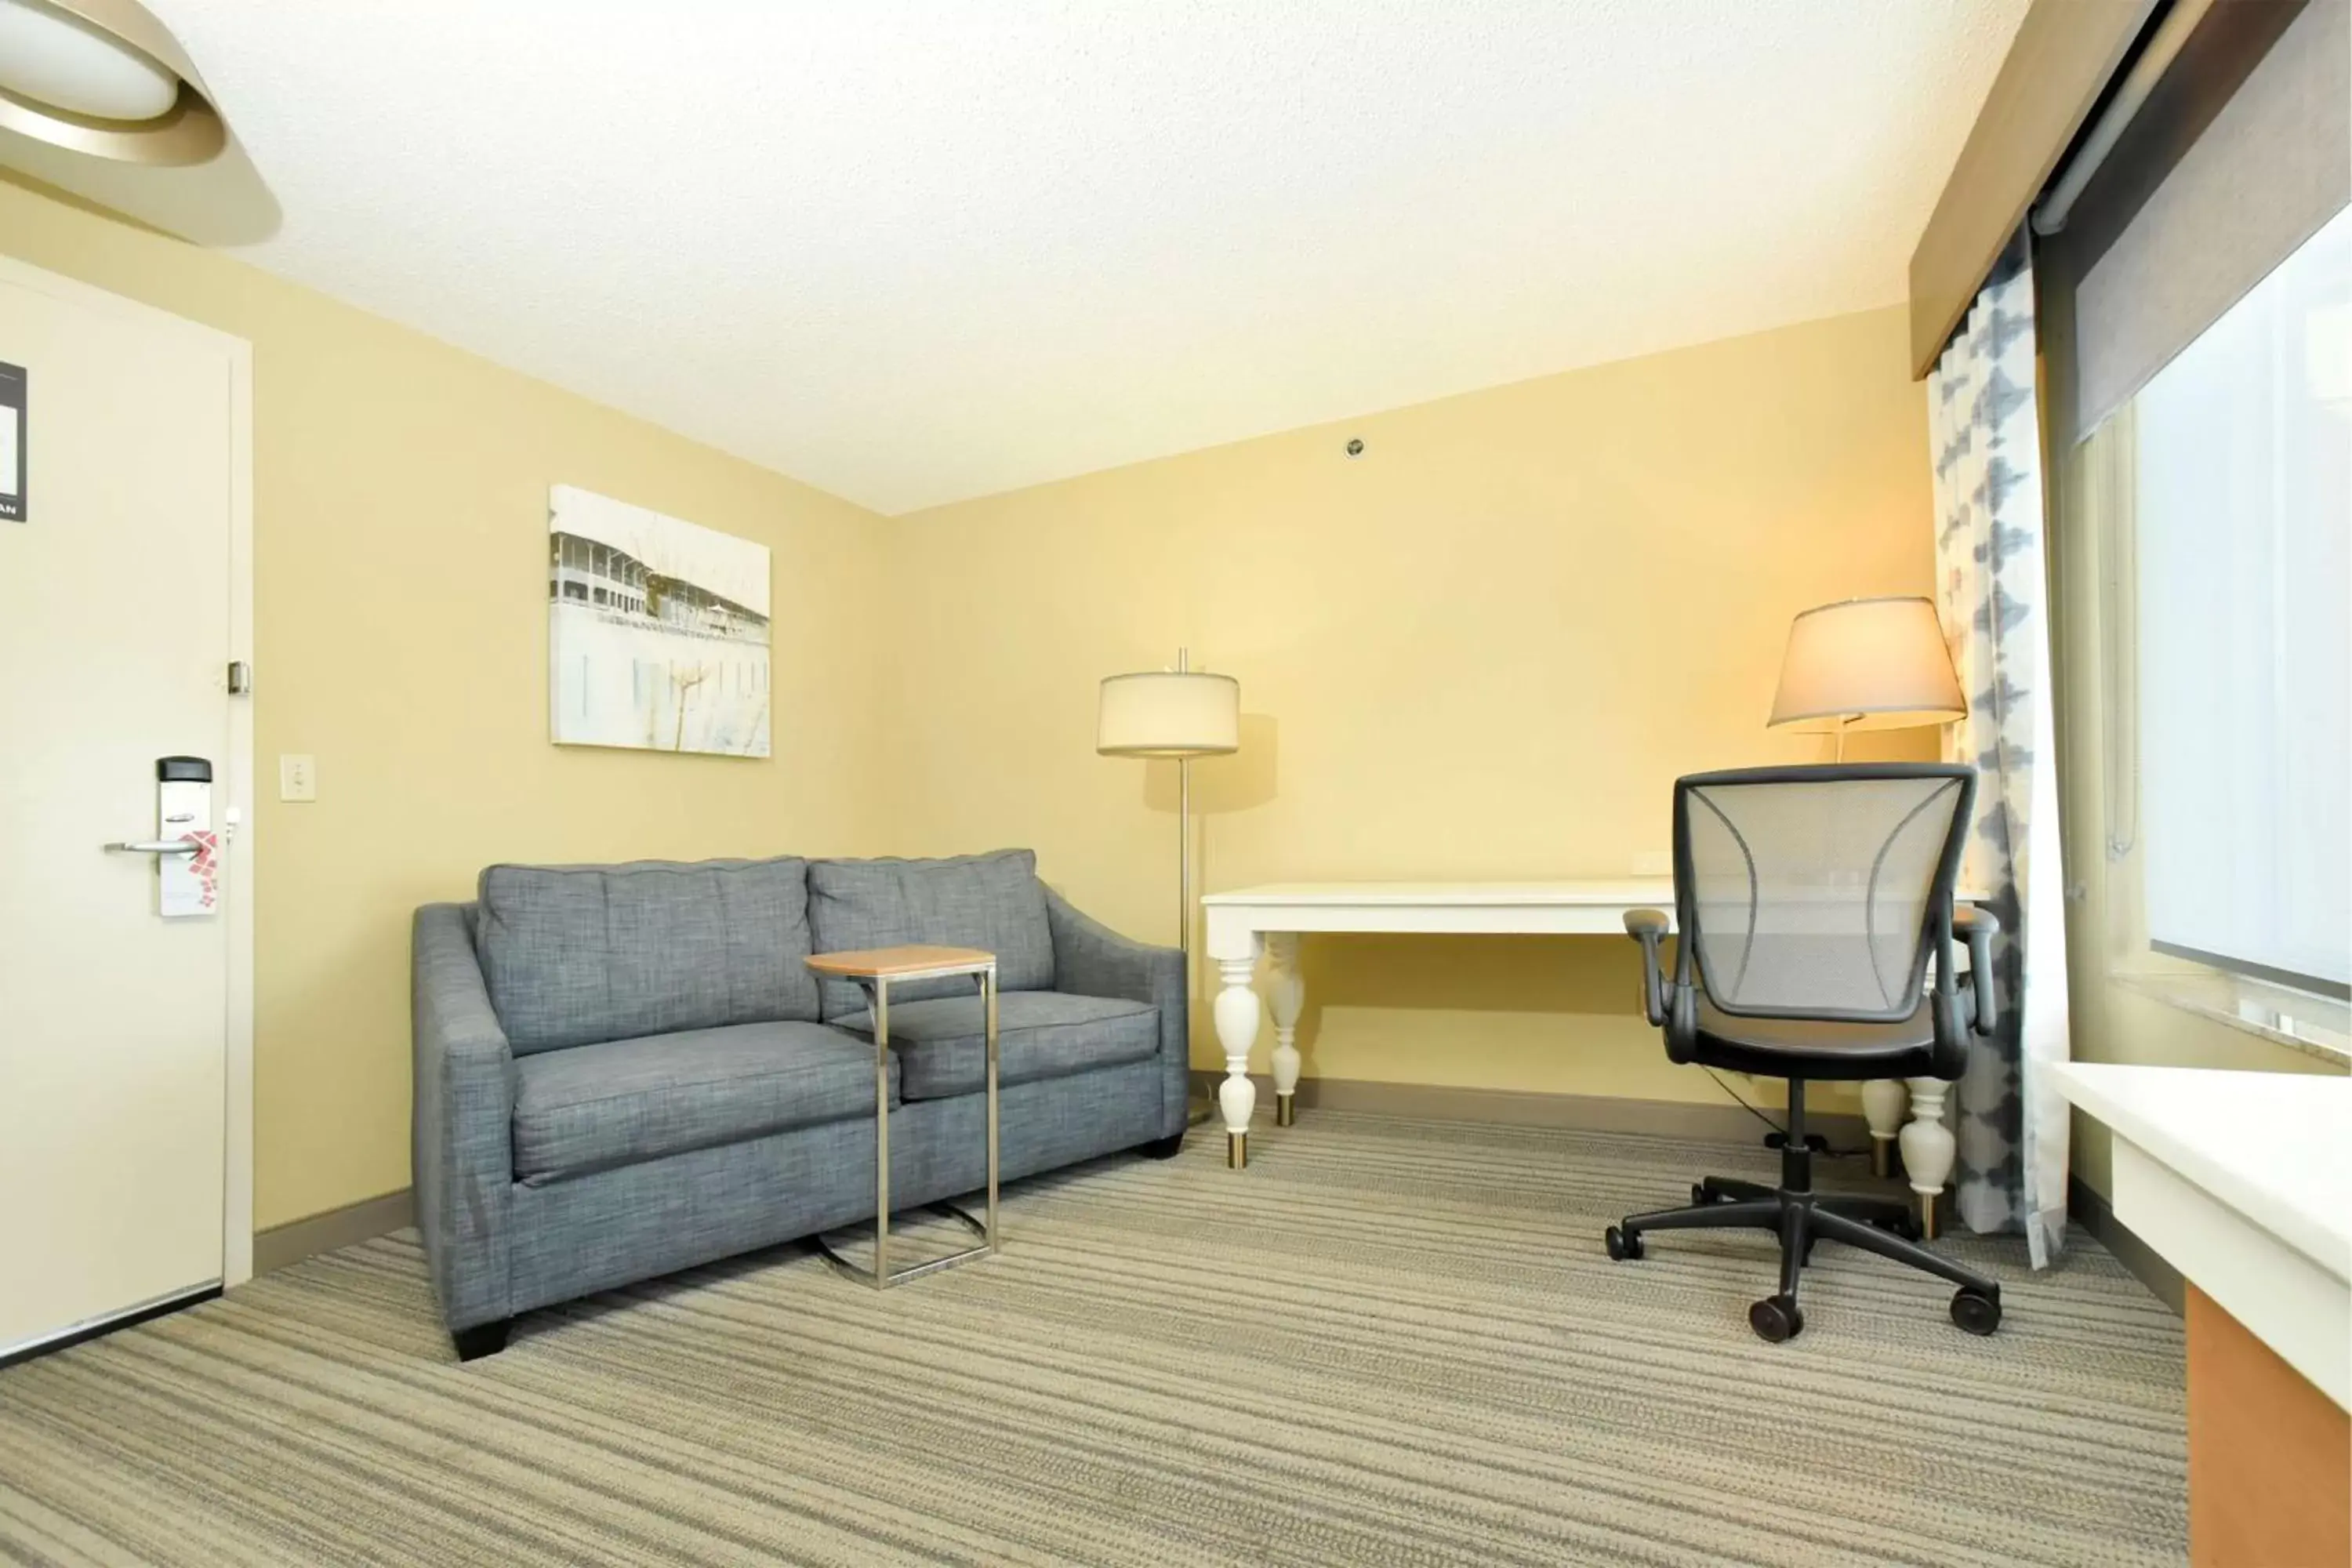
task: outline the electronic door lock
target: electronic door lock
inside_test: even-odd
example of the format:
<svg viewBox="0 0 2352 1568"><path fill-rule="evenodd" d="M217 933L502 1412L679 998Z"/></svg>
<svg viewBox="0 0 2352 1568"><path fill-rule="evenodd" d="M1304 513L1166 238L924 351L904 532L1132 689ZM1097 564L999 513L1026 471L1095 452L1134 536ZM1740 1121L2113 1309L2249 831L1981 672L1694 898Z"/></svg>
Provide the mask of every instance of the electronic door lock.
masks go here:
<svg viewBox="0 0 2352 1568"><path fill-rule="evenodd" d="M175 756L157 760L157 837L109 842L108 851L153 856L157 878L157 913L163 919L206 917L217 912L220 840L213 828L213 767L206 759Z"/></svg>

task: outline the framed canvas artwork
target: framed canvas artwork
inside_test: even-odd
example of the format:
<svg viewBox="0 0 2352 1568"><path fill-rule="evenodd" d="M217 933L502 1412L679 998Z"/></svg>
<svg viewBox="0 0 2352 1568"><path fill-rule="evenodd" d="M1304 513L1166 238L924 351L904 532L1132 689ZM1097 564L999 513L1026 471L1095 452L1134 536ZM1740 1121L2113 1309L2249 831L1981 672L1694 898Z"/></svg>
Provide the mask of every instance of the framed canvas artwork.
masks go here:
<svg viewBox="0 0 2352 1568"><path fill-rule="evenodd" d="M551 489L549 603L551 733L556 743L767 757L772 746L770 551L759 544L572 487Z"/></svg>

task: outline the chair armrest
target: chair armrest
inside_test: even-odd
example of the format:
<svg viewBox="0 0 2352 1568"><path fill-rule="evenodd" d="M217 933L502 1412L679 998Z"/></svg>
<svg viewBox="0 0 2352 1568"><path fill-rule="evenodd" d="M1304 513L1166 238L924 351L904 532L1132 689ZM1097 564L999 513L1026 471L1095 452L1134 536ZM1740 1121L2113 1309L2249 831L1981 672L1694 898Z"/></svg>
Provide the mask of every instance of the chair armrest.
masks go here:
<svg viewBox="0 0 2352 1568"><path fill-rule="evenodd" d="M1953 933L1966 941L1969 953L1971 988L1974 1005L1970 1026L1979 1036L1992 1035L1998 1021L1994 993L1990 948L1991 939L2002 929L1994 914L1973 905L1960 904L1954 909Z"/></svg>
<svg viewBox="0 0 2352 1568"><path fill-rule="evenodd" d="M465 909L453 903L420 907L413 926L412 973L413 1110L412 1150L415 1218L446 1318L454 1331L509 1315L507 1215L511 1199L514 1059L487 992Z"/></svg>
<svg viewBox="0 0 2352 1568"><path fill-rule="evenodd" d="M1664 912L1654 910L1632 910L1623 916L1626 931L1639 942L1643 950L1644 1013L1651 1026L1664 1027L1668 1018L1660 954L1661 942L1670 929L1670 920Z"/></svg>
<svg viewBox="0 0 2352 1568"><path fill-rule="evenodd" d="M1181 950L1138 942L1091 919L1047 886L1045 900L1054 959L1055 989L1066 993L1147 1003L1159 1008L1160 1048L1163 1062L1162 1136L1181 1132L1185 1125L1191 1054L1187 961Z"/></svg>

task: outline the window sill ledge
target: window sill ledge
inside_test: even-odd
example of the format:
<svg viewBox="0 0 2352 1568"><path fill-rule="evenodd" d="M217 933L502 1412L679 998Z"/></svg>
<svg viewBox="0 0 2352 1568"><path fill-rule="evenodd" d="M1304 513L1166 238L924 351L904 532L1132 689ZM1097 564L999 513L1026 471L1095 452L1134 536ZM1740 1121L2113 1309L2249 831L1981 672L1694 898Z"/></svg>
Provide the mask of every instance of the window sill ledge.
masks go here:
<svg viewBox="0 0 2352 1568"><path fill-rule="evenodd" d="M2125 988L2339 1067L2352 1065L2352 1033L2347 1030L2346 1005L2220 973L2117 971L2111 977Z"/></svg>

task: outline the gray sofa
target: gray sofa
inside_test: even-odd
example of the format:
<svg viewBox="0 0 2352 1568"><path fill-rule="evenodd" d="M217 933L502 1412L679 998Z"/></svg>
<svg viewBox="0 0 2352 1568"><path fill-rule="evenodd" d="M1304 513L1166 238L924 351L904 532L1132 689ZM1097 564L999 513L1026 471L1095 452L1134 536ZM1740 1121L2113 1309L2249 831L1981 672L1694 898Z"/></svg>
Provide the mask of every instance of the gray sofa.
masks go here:
<svg viewBox="0 0 2352 1568"><path fill-rule="evenodd" d="M986 948L1000 960L1001 1174L1006 1181L1121 1150L1172 1156L1186 1127L1187 997L1182 955L1129 941L1080 913L1040 882L1027 850L947 860L736 860L585 867L495 866L482 873L476 903L427 905L415 911L413 945L414 1181L416 1217L445 1319L463 1360L498 1351L519 1312L873 1217L875 1073L868 1003L856 985L812 976L808 953L921 942ZM984 1184L983 1058L978 1000L961 982L892 987L889 1138L893 1207L937 1202Z"/></svg>

